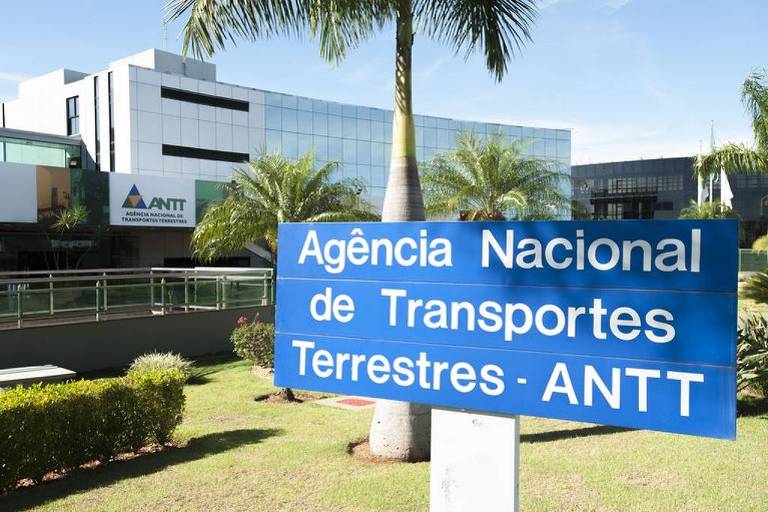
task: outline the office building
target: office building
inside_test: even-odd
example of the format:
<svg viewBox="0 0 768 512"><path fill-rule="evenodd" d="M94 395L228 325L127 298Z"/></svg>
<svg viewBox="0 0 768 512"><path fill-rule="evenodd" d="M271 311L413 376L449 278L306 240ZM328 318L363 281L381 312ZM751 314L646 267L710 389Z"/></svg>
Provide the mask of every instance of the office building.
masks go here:
<svg viewBox="0 0 768 512"><path fill-rule="evenodd" d="M392 111L262 90L217 81L215 65L153 49L113 62L100 72L90 73L62 69L20 83L18 98L0 104L0 124L17 141L0 161L0 173L8 184L0 197L0 239L6 249L0 269L26 268L35 269L50 267L50 244L46 241L51 213L83 204L87 206L89 221L70 236L73 253L88 251L80 263L85 266L191 265L188 238L208 203L222 196L218 185L262 151L280 152L291 159L313 149L319 165L331 161L340 162L336 177L354 177L364 180L367 197L376 208L382 204L391 150ZM430 160L437 152L452 150L458 132L471 130L482 136L493 135L525 144L527 155L555 160L563 171L570 172L570 130L494 124L415 115L417 156L420 161ZM160 198L158 204L184 205L184 212L171 211L149 218L133 210L148 198ZM255 247L221 264L261 265L269 255ZM73 149L59 158L40 153L47 136L52 144L69 143ZM19 154L19 140L34 141L37 153Z"/></svg>
<svg viewBox="0 0 768 512"><path fill-rule="evenodd" d="M373 204L380 205L386 183L390 155L392 111L273 92L216 81L216 65L154 49L110 63L106 70L91 74L69 70L60 70L20 83L18 98L3 104L3 126L60 135L80 135L85 151L83 164L85 168L146 176L158 176L224 181L231 176L232 170L264 150L281 152L292 159L314 148L318 162L338 161L340 176L363 178ZM525 144L530 155L559 161L566 173L570 166L570 130L494 124L416 115L417 158L422 161L431 159L436 152L453 149L457 134L463 130L471 130L481 135L498 134L509 141L516 139Z"/></svg>
<svg viewBox="0 0 768 512"><path fill-rule="evenodd" d="M590 220L617 219L678 219L681 210L698 198L698 183L693 171L694 157L683 157L613 162L572 166L571 177L574 203L573 218ZM756 237L766 234L768 227L768 175L751 175L740 173L728 177L734 196L732 201L734 210L740 216L740 242L742 247L749 247ZM720 196L720 187L718 181L712 183L712 196L717 201ZM704 186L708 193L709 182Z"/></svg>

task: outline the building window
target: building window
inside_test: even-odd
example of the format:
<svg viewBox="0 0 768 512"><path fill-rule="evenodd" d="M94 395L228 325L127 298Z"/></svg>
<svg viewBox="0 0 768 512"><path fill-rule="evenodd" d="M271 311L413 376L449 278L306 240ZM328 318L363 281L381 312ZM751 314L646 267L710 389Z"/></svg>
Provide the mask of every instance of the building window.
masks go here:
<svg viewBox="0 0 768 512"><path fill-rule="evenodd" d="M249 102L245 101L194 92L166 87L161 87L161 97L163 98L216 107L247 112L249 111Z"/></svg>
<svg viewBox="0 0 768 512"><path fill-rule="evenodd" d="M98 89L99 83L99 76L94 76L94 128L95 146L94 144L95 153L94 157L95 161L95 168L98 172L101 168L100 132L99 121L99 93Z"/></svg>
<svg viewBox="0 0 768 512"><path fill-rule="evenodd" d="M75 96L73 97L67 98L66 103L67 129L67 135L75 135L80 133L79 124L79 96Z"/></svg>
<svg viewBox="0 0 768 512"><path fill-rule="evenodd" d="M115 160L114 113L113 86L113 74L110 70L108 73L108 98L109 146L110 173L115 171Z"/></svg>
<svg viewBox="0 0 768 512"><path fill-rule="evenodd" d="M245 153L223 151L164 144L162 146L162 155L169 156L200 159L227 162L232 162L241 163L249 160L249 154Z"/></svg>

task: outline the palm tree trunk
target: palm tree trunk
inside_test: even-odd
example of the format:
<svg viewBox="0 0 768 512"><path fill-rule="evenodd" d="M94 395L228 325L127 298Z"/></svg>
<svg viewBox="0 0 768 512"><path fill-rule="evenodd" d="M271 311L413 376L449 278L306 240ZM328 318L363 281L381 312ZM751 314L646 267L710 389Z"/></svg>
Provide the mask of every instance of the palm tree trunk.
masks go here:
<svg viewBox="0 0 768 512"><path fill-rule="evenodd" d="M382 221L425 221L424 207L417 166L415 146L415 130L412 108L411 63L413 39L413 22L411 0L399 0L397 27L396 92L393 125L393 137L390 170L382 211ZM371 426L369 444L373 455L389 459L415 462L429 459L431 418L430 408L424 405L395 401L382 400L377 402Z"/></svg>
<svg viewBox="0 0 768 512"><path fill-rule="evenodd" d="M388 182L382 212L382 221L421 221L425 219L424 208L416 160L415 137L415 128L412 107L412 47L413 43L412 8L410 0L400 0L397 21L397 44L395 90L395 101L393 125L391 160Z"/></svg>

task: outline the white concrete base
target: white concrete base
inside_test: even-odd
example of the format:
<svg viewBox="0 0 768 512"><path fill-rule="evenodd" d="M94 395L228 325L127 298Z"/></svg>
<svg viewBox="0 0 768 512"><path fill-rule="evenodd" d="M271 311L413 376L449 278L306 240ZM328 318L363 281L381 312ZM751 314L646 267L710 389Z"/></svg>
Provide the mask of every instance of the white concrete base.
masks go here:
<svg viewBox="0 0 768 512"><path fill-rule="evenodd" d="M519 505L519 417L481 414L433 408L432 415L430 493L430 512L457 512L472 511L495 512L518 512Z"/></svg>

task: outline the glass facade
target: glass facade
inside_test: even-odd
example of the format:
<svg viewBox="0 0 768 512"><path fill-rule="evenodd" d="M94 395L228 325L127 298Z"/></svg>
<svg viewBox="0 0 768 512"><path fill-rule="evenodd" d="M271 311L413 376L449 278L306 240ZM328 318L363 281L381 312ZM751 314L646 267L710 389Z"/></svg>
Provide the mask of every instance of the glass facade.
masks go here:
<svg viewBox="0 0 768 512"><path fill-rule="evenodd" d="M70 145L4 136L0 135L0 162L4 162L65 167L70 167L73 162L80 164L81 148L79 144Z"/></svg>
<svg viewBox="0 0 768 512"><path fill-rule="evenodd" d="M361 178L367 185L368 194L375 205L381 204L386 186L390 161L393 111L350 105L276 93L265 92L266 149L270 152L281 152L289 158L295 158L312 149L319 165L333 160L340 163L336 178ZM462 121L452 119L415 115L417 156L418 161L430 161L436 153L454 149L457 136L461 131L471 131L483 138L494 133L509 142L516 140L525 145L527 155L558 161L566 172L570 170L571 148L571 135L569 130L540 128Z"/></svg>
<svg viewBox="0 0 768 512"><path fill-rule="evenodd" d="M196 211L196 221L200 222L208 206L212 203L218 201L223 200L225 196L223 185L220 181L196 180L195 185Z"/></svg>
<svg viewBox="0 0 768 512"><path fill-rule="evenodd" d="M673 219L678 217L681 209L697 196L697 184L693 174L691 157L618 162L572 166L572 186L575 205L573 218L598 220L609 219Z"/></svg>
<svg viewBox="0 0 768 512"><path fill-rule="evenodd" d="M0 271L19 270L56 270L68 268L132 267L157 265L188 266L199 264L190 257L189 244L191 229L158 230L109 226L109 203L110 173L88 170L36 165L27 169L34 178L28 183L35 187L36 222L0 221ZM224 198L222 183L215 181L195 180L195 199L198 221L210 203ZM84 222L71 231L59 232L51 228L55 217L60 211L82 207L87 214ZM251 257L241 255L216 261L217 265L249 266ZM0 184L4 170L0 165Z"/></svg>

